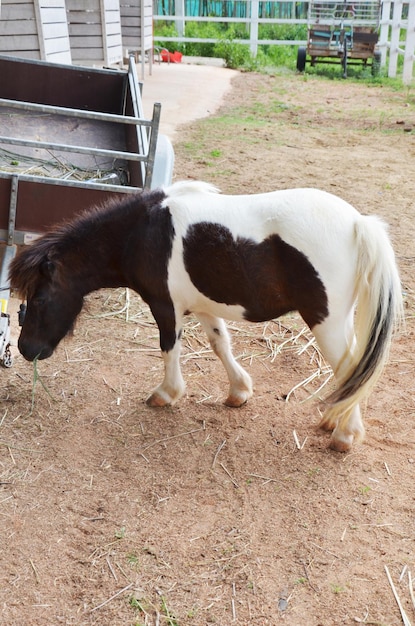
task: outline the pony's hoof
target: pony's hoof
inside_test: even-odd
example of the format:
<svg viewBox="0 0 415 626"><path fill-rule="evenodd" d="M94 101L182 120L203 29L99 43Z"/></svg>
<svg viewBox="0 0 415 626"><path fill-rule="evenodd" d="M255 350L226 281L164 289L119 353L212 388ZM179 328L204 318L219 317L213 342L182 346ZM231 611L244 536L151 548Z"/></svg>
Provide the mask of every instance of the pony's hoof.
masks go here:
<svg viewBox="0 0 415 626"><path fill-rule="evenodd" d="M351 450L353 442L353 435L349 435L338 438L333 436L331 437L329 446L332 450L343 453L348 452Z"/></svg>
<svg viewBox="0 0 415 626"><path fill-rule="evenodd" d="M229 407L236 408L240 407L245 404L248 400L250 396L247 394L242 394L238 395L229 395L224 402L224 406L225 405Z"/></svg>
<svg viewBox="0 0 415 626"><path fill-rule="evenodd" d="M164 407L172 403L168 401L168 400L159 395L158 393L154 392L154 393L150 395L148 399L146 400L146 404L151 407L156 408Z"/></svg>

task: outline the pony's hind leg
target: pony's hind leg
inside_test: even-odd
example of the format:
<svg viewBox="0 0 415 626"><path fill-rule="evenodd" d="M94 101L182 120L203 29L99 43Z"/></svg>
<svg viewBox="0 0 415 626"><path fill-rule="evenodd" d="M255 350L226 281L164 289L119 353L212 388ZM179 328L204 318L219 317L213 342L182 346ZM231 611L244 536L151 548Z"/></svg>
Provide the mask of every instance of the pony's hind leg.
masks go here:
<svg viewBox="0 0 415 626"><path fill-rule="evenodd" d="M224 403L228 406L234 407L238 407L244 404L252 395L252 382L250 377L246 371L239 365L233 356L231 349L231 345L229 335L223 319L212 316L208 314L200 313L196 315L207 335L212 348L221 361L228 375L230 385L229 394Z"/></svg>
<svg viewBox="0 0 415 626"><path fill-rule="evenodd" d="M352 309L347 315L330 316L320 324L313 327L312 331L324 357L333 370L336 381L340 384L348 375L353 367L353 349L355 341L353 322L354 313ZM364 436L364 428L358 403L349 402L346 407L335 403L327 408L320 422L320 427L332 432L330 443L332 449L342 452L350 450L354 440L362 440Z"/></svg>

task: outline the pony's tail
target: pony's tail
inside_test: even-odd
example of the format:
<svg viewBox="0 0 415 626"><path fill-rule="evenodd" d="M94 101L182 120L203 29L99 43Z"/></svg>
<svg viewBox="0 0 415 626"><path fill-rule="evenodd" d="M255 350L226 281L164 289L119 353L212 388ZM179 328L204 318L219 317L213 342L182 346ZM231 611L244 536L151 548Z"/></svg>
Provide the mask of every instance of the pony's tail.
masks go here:
<svg viewBox="0 0 415 626"><path fill-rule="evenodd" d="M403 308L401 284L393 250L387 232L387 227L379 218L372 216L362 216L355 224L355 241L357 249L357 265L355 287L355 293L357 304L355 319L355 330L356 340L351 359L347 359L339 365L342 372L338 387L326 400L331 405L330 412L334 412L338 417L337 421L340 431L347 430L348 422L353 407L367 397L379 378L387 360L392 337L395 329L403 323Z"/></svg>

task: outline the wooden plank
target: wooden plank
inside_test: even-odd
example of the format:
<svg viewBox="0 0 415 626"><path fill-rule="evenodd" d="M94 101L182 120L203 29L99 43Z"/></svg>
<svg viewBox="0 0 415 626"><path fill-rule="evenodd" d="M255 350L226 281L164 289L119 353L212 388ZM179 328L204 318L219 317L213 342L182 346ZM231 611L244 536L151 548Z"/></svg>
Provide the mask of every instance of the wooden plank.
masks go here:
<svg viewBox="0 0 415 626"><path fill-rule="evenodd" d="M87 26L90 24L101 24L101 17L99 12L91 11L87 15L85 11L69 11L68 14L68 24L81 24Z"/></svg>
<svg viewBox="0 0 415 626"><path fill-rule="evenodd" d="M23 20L34 19L34 9L33 4L24 3L24 5L20 5L16 6L12 4L10 5L2 5L1 20Z"/></svg>
<svg viewBox="0 0 415 626"><path fill-rule="evenodd" d="M91 11L100 13L100 7L99 0L66 0L66 7L69 12L75 11L79 11L85 14L88 9L88 16Z"/></svg>
<svg viewBox="0 0 415 626"><path fill-rule="evenodd" d="M28 0L2 0L2 7L8 5L9 5L28 4Z"/></svg>
<svg viewBox="0 0 415 626"><path fill-rule="evenodd" d="M119 33L116 34L107 36L107 47L113 47L111 48L120 47L121 43L121 41Z"/></svg>
<svg viewBox="0 0 415 626"><path fill-rule="evenodd" d="M119 0L103 0L104 4L105 11L112 10L119 12L120 10Z"/></svg>
<svg viewBox="0 0 415 626"><path fill-rule="evenodd" d="M0 20L0 36L25 36L37 33L36 32L36 28L35 21L29 20L25 20L17 22L4 20ZM2 47L0 40L0 48Z"/></svg>
<svg viewBox="0 0 415 626"><path fill-rule="evenodd" d="M107 23L107 37L112 36L118 36L120 44L121 44L121 34L120 25L121 24L113 22L115 23Z"/></svg>
<svg viewBox="0 0 415 626"><path fill-rule="evenodd" d="M141 19L139 18L128 18L128 23L122 22L122 32L126 32L133 31L139 29L141 29Z"/></svg>
<svg viewBox="0 0 415 626"><path fill-rule="evenodd" d="M55 37L52 39L50 39L45 42L45 45L47 49L47 54L48 60L52 60L51 57L55 57L58 52L60 55L70 53L70 48L68 48L68 43L66 37L60 38Z"/></svg>
<svg viewBox="0 0 415 626"><path fill-rule="evenodd" d="M55 9L57 8L60 12L63 8L66 13L65 2L61 0L40 0L40 6L42 10L44 9L48 10L49 9Z"/></svg>
<svg viewBox="0 0 415 626"><path fill-rule="evenodd" d="M67 25L66 12L63 8L46 9L41 7L42 23L61 23Z"/></svg>
<svg viewBox="0 0 415 626"><path fill-rule="evenodd" d="M71 49L72 53L72 57L74 60L94 62L94 61L98 62L103 62L103 49L102 45L97 45L99 46L85 48L79 47L74 48L72 45Z"/></svg>
<svg viewBox="0 0 415 626"><path fill-rule="evenodd" d="M0 52L5 57L18 57L24 59L33 60L37 61L40 60L40 54L38 50L16 50L14 47L13 50L9 50L5 49Z"/></svg>
<svg viewBox="0 0 415 626"><path fill-rule="evenodd" d="M61 39L67 39L67 48L70 48L69 42L68 31L67 25L62 23L55 23L51 24L43 24L43 37L50 40L56 38Z"/></svg>
<svg viewBox="0 0 415 626"><path fill-rule="evenodd" d="M89 37L95 37L97 36L102 37L102 31L101 26L98 22L94 24L69 24L69 33L71 38L78 38L83 37L87 39Z"/></svg>
<svg viewBox="0 0 415 626"><path fill-rule="evenodd" d="M105 12L105 20L107 25L112 24L117 25L118 27L119 32L121 33L121 24L120 17L118 13L110 12Z"/></svg>
<svg viewBox="0 0 415 626"><path fill-rule="evenodd" d="M124 18L128 18L128 19L132 18L139 17L140 13L139 7L135 6L124 6L120 5L120 11L123 19Z"/></svg>
<svg viewBox="0 0 415 626"><path fill-rule="evenodd" d="M1 51L11 51L15 50L16 52L26 50L39 50L38 38L36 33L36 35L26 35L23 37L16 36L6 37L1 37Z"/></svg>

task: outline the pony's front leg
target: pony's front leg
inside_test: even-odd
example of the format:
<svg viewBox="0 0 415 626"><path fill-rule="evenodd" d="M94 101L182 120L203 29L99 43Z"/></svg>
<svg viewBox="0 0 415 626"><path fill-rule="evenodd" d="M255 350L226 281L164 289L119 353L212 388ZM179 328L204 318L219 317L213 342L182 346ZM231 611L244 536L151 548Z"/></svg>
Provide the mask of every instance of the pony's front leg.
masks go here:
<svg viewBox="0 0 415 626"><path fill-rule="evenodd" d="M163 381L152 393L147 400L147 405L154 407L162 407L168 405L172 405L178 401L185 391L185 385L180 368L180 341L178 340L172 350L166 352L162 352L162 356L164 361L164 377Z"/></svg>
<svg viewBox="0 0 415 626"><path fill-rule="evenodd" d="M181 333L181 324L176 324L176 315L171 310L167 316L165 310L161 316L153 307L152 311L158 325L160 333L160 344L164 365L164 377L163 381L152 393L147 400L147 404L152 407L162 407L168 405L172 405L177 402L184 393L185 389L185 384L182 376L180 367Z"/></svg>
<svg viewBox="0 0 415 626"><path fill-rule="evenodd" d="M232 353L229 335L223 319L206 314L198 313L196 316L201 324L207 335L212 348L215 353L219 358L224 366L228 376L230 384L229 394L224 403L228 406L233 407L238 407L242 405L251 397L253 392L251 379L247 372L237 363Z"/></svg>

